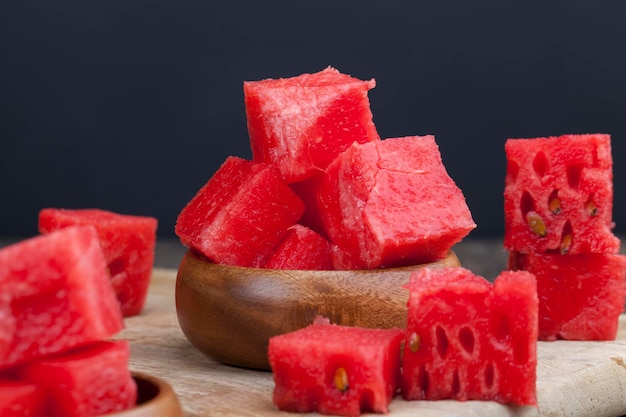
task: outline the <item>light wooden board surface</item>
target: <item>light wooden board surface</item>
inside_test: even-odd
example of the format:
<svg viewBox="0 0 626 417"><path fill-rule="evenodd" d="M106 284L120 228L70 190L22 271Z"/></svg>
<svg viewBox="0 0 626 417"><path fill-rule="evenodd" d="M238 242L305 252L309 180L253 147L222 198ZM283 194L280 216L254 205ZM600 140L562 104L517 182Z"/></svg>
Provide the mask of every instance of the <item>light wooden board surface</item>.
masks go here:
<svg viewBox="0 0 626 417"><path fill-rule="evenodd" d="M200 352L187 341L178 324L175 305L175 288L176 270L155 269L145 309L141 315L126 319L126 329L118 336L131 342L131 370L148 373L166 380L177 394L187 417L222 416L285 416L293 414L278 411L272 404L273 381L271 373L241 369L220 364ZM626 316L620 319L620 331L616 341L604 342L539 342L537 378L538 408L506 406L492 402L418 401L407 402L397 397L390 406L390 416L538 416L618 416L626 414Z"/></svg>

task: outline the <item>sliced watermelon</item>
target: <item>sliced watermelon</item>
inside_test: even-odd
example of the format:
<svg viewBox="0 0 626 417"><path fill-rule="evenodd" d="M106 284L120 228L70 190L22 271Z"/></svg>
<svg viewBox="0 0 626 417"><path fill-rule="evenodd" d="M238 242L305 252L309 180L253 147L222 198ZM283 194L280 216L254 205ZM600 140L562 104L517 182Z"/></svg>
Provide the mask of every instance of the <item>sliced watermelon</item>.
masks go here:
<svg viewBox="0 0 626 417"><path fill-rule="evenodd" d="M264 268L283 269L320 270L328 270L333 269L331 253L331 246L330 242L312 230L299 224L297 224L288 229L288 234L279 244L270 257Z"/></svg>
<svg viewBox="0 0 626 417"><path fill-rule="evenodd" d="M361 412L369 411L379 413L387 413L389 404L399 388L401 363L400 348L403 337L403 331L399 329L369 329L318 322L296 331L270 338L268 352L270 364L274 375L275 386L273 394L273 402L280 410L295 412L309 412L316 411L323 414L331 414L347 416L358 416Z"/></svg>
<svg viewBox="0 0 626 417"><path fill-rule="evenodd" d="M319 188L323 177L323 175L318 175L303 181L289 184L292 190L298 195L305 205L305 209L304 213L298 222L319 234L324 238L328 239L320 211L318 203Z"/></svg>
<svg viewBox="0 0 626 417"><path fill-rule="evenodd" d="M22 366L17 372L20 379L42 387L48 392L47 410L50 416L77 417L97 416L113 412L123 411L135 406L137 399L137 386L128 369L129 353L129 345L126 340L96 342L59 355L47 357Z"/></svg>
<svg viewBox="0 0 626 417"><path fill-rule="evenodd" d="M77 225L93 225L97 229L111 278L111 282L121 306L122 314L126 317L139 314L144 306L154 262L154 253L156 242L157 219L152 217L120 214L98 209L60 209L50 208L39 211L39 229L43 234L66 227Z"/></svg>
<svg viewBox="0 0 626 417"><path fill-rule="evenodd" d="M527 139L509 139L505 145L507 168L505 191L505 225L504 246L510 250L527 253L618 253L620 240L612 234L613 223L612 218L613 192L610 135L591 134Z"/></svg>
<svg viewBox="0 0 626 417"><path fill-rule="evenodd" d="M536 405L537 325L538 304L535 277L527 272L503 272L493 284L461 267L447 268L426 268L412 273L408 287L410 291L402 376L402 397L408 400L487 400L524 405Z"/></svg>
<svg viewBox="0 0 626 417"><path fill-rule="evenodd" d="M425 263L445 257L452 246L458 242L476 227L463 195L446 171L433 136L394 138L363 144L354 144L330 164L320 186L318 200L326 232L334 245L335 265L336 269L367 269Z"/></svg>
<svg viewBox="0 0 626 417"><path fill-rule="evenodd" d="M509 256L509 268L529 271L536 276L539 301L539 339L544 340L566 339L573 340L614 340L618 329L619 317L623 310L626 293L626 256L611 254L585 254L569 255L547 254L523 254L512 251Z"/></svg>
<svg viewBox="0 0 626 417"><path fill-rule="evenodd" d="M253 157L255 161L278 164L282 174L289 183L305 180L322 172L337 155L346 149L354 142L363 143L380 139L373 122L367 92L375 86L375 80L363 81L341 73L333 68L329 67L315 74L304 74L289 78L245 82L243 87L248 128Z"/></svg>
<svg viewBox="0 0 626 417"><path fill-rule="evenodd" d="M0 318L0 369L71 348L78 345L110 337L122 329L123 325L119 303L111 286L106 264L96 229L92 226L76 226L64 228L46 235L37 236L0 249Z"/></svg>
<svg viewBox="0 0 626 417"><path fill-rule="evenodd" d="M184 245L216 263L250 267L260 267L264 265L278 243L286 236L288 228L294 225L304 212L304 204L285 182L277 168L273 165L251 161L230 156L182 210L177 219L175 231Z"/></svg>
<svg viewBox="0 0 626 417"><path fill-rule="evenodd" d="M0 379L0 417L47 417L46 406L46 391L41 387L37 385L14 380L6 380Z"/></svg>

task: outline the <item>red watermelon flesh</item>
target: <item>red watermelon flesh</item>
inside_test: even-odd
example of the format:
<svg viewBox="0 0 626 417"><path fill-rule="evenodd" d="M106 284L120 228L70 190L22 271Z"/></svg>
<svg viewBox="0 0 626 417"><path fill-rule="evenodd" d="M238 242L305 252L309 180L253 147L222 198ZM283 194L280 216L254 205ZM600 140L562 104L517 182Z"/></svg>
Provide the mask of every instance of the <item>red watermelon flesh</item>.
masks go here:
<svg viewBox="0 0 626 417"><path fill-rule="evenodd" d="M270 338L268 352L275 383L273 402L280 410L295 412L309 412L316 411L322 414L331 414L347 416L357 416L362 412L387 413L389 404L399 388L401 363L400 346L403 339L403 331L399 329L369 329L317 322L307 327L293 332Z"/></svg>
<svg viewBox="0 0 626 417"><path fill-rule="evenodd" d="M507 249L525 253L531 252L540 253L546 252L563 253L618 253L620 240L612 234L612 212L613 192L610 135L590 134L528 139L509 139L504 146L508 164L505 189L505 229L504 244Z"/></svg>
<svg viewBox="0 0 626 417"><path fill-rule="evenodd" d="M354 142L363 143L380 139L375 127L367 94L375 85L375 80L363 81L341 73L333 68L329 67L319 72L287 78L245 82L244 87L245 108L252 152L254 161L278 164L282 174L289 183L305 180L322 172L335 157L350 146Z"/></svg>
<svg viewBox="0 0 626 417"><path fill-rule="evenodd" d="M157 219L151 217L120 214L98 209L61 209L50 208L39 211L39 231L45 233L75 225L92 225L97 229L109 272L111 276L111 282L121 306L123 317L137 315L143 310L154 262L154 253L156 242Z"/></svg>
<svg viewBox="0 0 626 417"><path fill-rule="evenodd" d="M317 175L306 180L289 184L290 188L298 195L305 205L305 210L298 223L311 229L325 238L328 238L324 225L317 200L318 198L320 184L324 175Z"/></svg>
<svg viewBox="0 0 626 417"><path fill-rule="evenodd" d="M44 358L20 367L17 372L20 379L42 387L48 392L47 410L50 416L77 417L97 416L126 410L135 406L137 398L137 386L128 369L129 353L129 345L127 341L119 340L117 341L101 341L58 355Z"/></svg>
<svg viewBox="0 0 626 417"><path fill-rule="evenodd" d="M121 311L110 281L96 229L92 226L76 226L62 229L46 235L37 236L0 249L0 285L3 289L0 296L0 368L6 367L71 348L77 345L107 338L121 330L123 326Z"/></svg>
<svg viewBox="0 0 626 417"><path fill-rule="evenodd" d="M523 254L511 251L509 258L509 268L529 271L536 276L539 301L539 339L544 340L566 339L573 340L614 340L617 334L619 317L623 309L626 292L626 256L613 254L585 254L569 255L547 254Z"/></svg>
<svg viewBox="0 0 626 417"><path fill-rule="evenodd" d="M429 262L445 257L452 246L461 240L476 227L463 195L446 171L433 136L393 138L364 144L354 144L337 158L329 167L319 189L318 201L326 232L334 245L335 265L336 269L369 269L381 267L390 267Z"/></svg>
<svg viewBox="0 0 626 417"><path fill-rule="evenodd" d="M535 277L527 272L503 272L493 284L461 267L439 269L427 268L412 273L410 278L407 327L403 361L402 396L408 400L487 400L524 405L536 405L537 325L537 298Z"/></svg>
<svg viewBox="0 0 626 417"><path fill-rule="evenodd" d="M279 244L265 265L265 268L281 269L320 270L329 270L333 268L330 242L312 230L299 224L297 224L288 229L288 234Z"/></svg>
<svg viewBox="0 0 626 417"><path fill-rule="evenodd" d="M0 417L47 417L46 408L46 393L44 389L37 385L14 380L6 380L0 379Z"/></svg>
<svg viewBox="0 0 626 417"><path fill-rule="evenodd" d="M304 212L304 204L290 188L274 165L255 162L230 156L182 210L177 219L175 231L184 245L216 263L250 267L260 267L264 265L278 243L286 236L288 228L294 225Z"/></svg>

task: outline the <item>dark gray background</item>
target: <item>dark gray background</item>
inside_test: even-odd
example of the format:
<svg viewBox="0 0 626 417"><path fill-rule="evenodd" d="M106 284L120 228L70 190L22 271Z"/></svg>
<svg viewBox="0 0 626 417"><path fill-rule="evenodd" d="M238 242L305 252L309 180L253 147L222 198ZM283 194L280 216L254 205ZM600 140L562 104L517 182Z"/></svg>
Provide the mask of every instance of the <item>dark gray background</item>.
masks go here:
<svg viewBox="0 0 626 417"><path fill-rule="evenodd" d="M464 192L479 228L471 236L499 236L503 230L502 196L505 168L503 145L507 138L598 132L612 133L615 182L614 216L619 232L626 231L626 167L620 162L625 154L626 122L626 1L557 1L532 3L521 1L272 1L211 1L73 0L45 1L3 0L0 10L0 235L19 236L36 234L37 213L41 207L98 207L120 212L157 216L161 236L171 237L177 213L229 155L250 157L242 93L242 81L291 76L320 70L329 65L361 79L375 78L378 86L369 93L375 122L382 137L435 133L448 171Z"/></svg>

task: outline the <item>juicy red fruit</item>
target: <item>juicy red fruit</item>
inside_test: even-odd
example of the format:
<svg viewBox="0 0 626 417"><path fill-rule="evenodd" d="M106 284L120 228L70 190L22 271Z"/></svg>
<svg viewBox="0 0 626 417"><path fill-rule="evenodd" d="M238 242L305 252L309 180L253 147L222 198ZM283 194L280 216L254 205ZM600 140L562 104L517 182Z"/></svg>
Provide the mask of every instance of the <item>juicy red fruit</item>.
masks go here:
<svg viewBox="0 0 626 417"><path fill-rule="evenodd" d="M44 389L36 385L20 381L0 378L0 417L47 417L46 411L46 393Z"/></svg>
<svg viewBox="0 0 626 417"><path fill-rule="evenodd" d="M122 316L116 296L111 286L109 276L96 229L92 226L74 226L36 237L0 249L0 285L3 289L0 298L0 359L0 369L71 348L77 345L111 337L123 328Z"/></svg>
<svg viewBox="0 0 626 417"><path fill-rule="evenodd" d="M461 240L476 227L462 192L450 177L444 167L434 136L412 137L392 138L381 141L362 144L354 144L331 163L321 182L318 193L319 208L328 237L334 245L334 263L336 269L368 269L399 266L431 262L445 257L452 246Z"/></svg>
<svg viewBox="0 0 626 417"><path fill-rule="evenodd" d="M288 183L302 181L320 174L335 157L354 142L362 143L380 139L373 122L367 92L375 86L375 80L363 81L341 73L332 67L313 74L303 74L295 77L279 79L269 79L244 83L244 95L248 129L254 161L277 164L280 168L281 172Z"/></svg>
<svg viewBox="0 0 626 417"><path fill-rule="evenodd" d="M101 341L53 356L43 358L23 366L17 370L18 378L41 387L48 392L47 408L50 416L77 417L95 416L129 409L137 403L137 386L128 369L129 345L127 341Z"/></svg>
<svg viewBox="0 0 626 417"><path fill-rule="evenodd" d="M177 220L175 231L183 244L211 261L216 263L249 267L263 267L276 246L287 234L287 230L296 223L304 211L304 204L286 183L275 166L269 164L254 162L230 156L181 211Z"/></svg>
<svg viewBox="0 0 626 417"><path fill-rule="evenodd" d="M509 259L509 268L529 271L536 276L539 301L539 340L565 339L570 340L614 340L617 334L619 317L623 310L626 293L626 256L610 254L580 254L570 255L522 253L511 252Z"/></svg>
<svg viewBox="0 0 626 417"><path fill-rule="evenodd" d="M402 380L402 397L408 400L487 400L524 405L536 405L537 323L538 306L535 277L527 272L504 272L491 284L486 280L461 267L448 268L426 268L412 273L409 285L409 298Z"/></svg>
<svg viewBox="0 0 626 417"><path fill-rule="evenodd" d="M127 317L139 314L142 310L146 299L154 262L154 253L156 242L157 219L152 217L121 214L99 209L63 209L50 208L39 211L39 230L43 233L48 233L65 227L81 225L91 225L96 228L111 277L111 283L119 301L123 316Z"/></svg>
<svg viewBox="0 0 626 417"><path fill-rule="evenodd" d="M505 226L504 245L507 249L522 252L574 254L581 253L618 253L620 241L611 231L614 225L612 221L613 187L610 135L591 134L527 139L509 139L504 146L508 163L504 195L505 201Z"/></svg>
<svg viewBox="0 0 626 417"><path fill-rule="evenodd" d="M273 395L273 402L281 411L306 412L316 411L323 414L331 414L349 416L357 416L363 411L387 413L389 404L397 391L400 381L400 347L403 337L402 329L369 329L336 325L325 323L315 323L303 329L271 338L269 344L269 359L274 375L275 387Z"/></svg>
<svg viewBox="0 0 626 417"><path fill-rule="evenodd" d="M297 224L289 228L287 235L278 245L264 266L266 268L300 270L328 270L333 268L330 242L312 230L299 224Z"/></svg>

